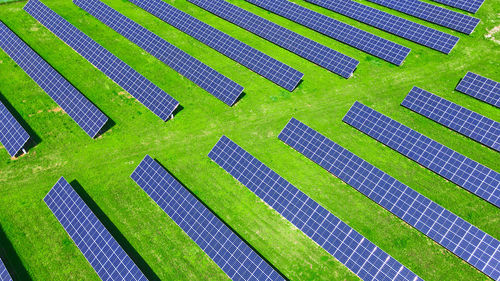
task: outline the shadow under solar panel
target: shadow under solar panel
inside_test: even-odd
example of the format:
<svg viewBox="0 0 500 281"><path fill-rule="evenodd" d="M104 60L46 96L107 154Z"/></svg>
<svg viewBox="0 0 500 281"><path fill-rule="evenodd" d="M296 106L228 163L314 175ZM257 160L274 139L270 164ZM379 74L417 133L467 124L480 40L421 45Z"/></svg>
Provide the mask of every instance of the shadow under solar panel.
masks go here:
<svg viewBox="0 0 500 281"><path fill-rule="evenodd" d="M0 102L0 141L7 151L11 157L15 157L17 154L25 145L30 138L29 134L26 131L2 102Z"/></svg>

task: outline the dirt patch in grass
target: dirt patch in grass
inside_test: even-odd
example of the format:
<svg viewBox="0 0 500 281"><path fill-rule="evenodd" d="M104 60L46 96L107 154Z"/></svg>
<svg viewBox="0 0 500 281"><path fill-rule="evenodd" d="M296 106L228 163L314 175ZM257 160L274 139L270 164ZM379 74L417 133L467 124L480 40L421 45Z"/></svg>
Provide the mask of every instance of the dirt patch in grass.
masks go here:
<svg viewBox="0 0 500 281"><path fill-rule="evenodd" d="M485 38L492 40L495 43L500 45L500 38L498 38L499 36L495 37L496 34L500 32L500 25L499 25L488 31L488 32L485 36Z"/></svg>
<svg viewBox="0 0 500 281"><path fill-rule="evenodd" d="M123 96L127 98L127 99L131 99L133 98L132 95L131 96L128 92L122 91L118 92L119 97L120 96Z"/></svg>
<svg viewBox="0 0 500 281"><path fill-rule="evenodd" d="M62 112L60 113L65 114L65 112L61 107L58 107L48 110L48 112L52 112L57 113Z"/></svg>

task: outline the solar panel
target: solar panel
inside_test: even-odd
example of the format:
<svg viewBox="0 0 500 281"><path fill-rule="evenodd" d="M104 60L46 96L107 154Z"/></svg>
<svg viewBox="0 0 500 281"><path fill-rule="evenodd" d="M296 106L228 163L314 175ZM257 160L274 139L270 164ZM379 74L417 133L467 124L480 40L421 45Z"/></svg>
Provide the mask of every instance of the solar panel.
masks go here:
<svg viewBox="0 0 500 281"><path fill-rule="evenodd" d="M302 80L303 74L289 66L238 40L183 12L161 0L131 0L131 2L144 9L164 21L212 48L230 58L250 69L289 91L293 91L300 81Z"/></svg>
<svg viewBox="0 0 500 281"><path fill-rule="evenodd" d="M279 139L298 151L381 206L420 231L458 256L494 279L500 278L500 242L494 238L427 198L387 174L299 121L292 118L279 135Z"/></svg>
<svg viewBox="0 0 500 281"><path fill-rule="evenodd" d="M356 102L344 117L343 121L395 150L445 178L453 182L498 207L500 207L500 174L493 170L470 159L435 141L419 133L360 103Z"/></svg>
<svg viewBox="0 0 500 281"><path fill-rule="evenodd" d="M29 0L23 9L38 21L107 76L114 81L164 121L168 120L180 103L122 61L64 19L46 6L38 0Z"/></svg>
<svg viewBox="0 0 500 281"><path fill-rule="evenodd" d="M5 266L2 260L0 258L0 281L12 281L12 279Z"/></svg>
<svg viewBox="0 0 500 281"><path fill-rule="evenodd" d="M152 55L217 98L230 106L234 104L243 91L243 87L203 63L130 19L98 0L73 0L74 3L120 34L139 46Z"/></svg>
<svg viewBox="0 0 500 281"><path fill-rule="evenodd" d="M441 3L449 6L473 13L476 13L481 6L483 4L484 0L439 0L432 0L435 2Z"/></svg>
<svg viewBox="0 0 500 281"><path fill-rule="evenodd" d="M471 34L480 21L479 19L463 14L440 7L424 2L417 0L367 0L369 1L386 7L424 20L433 23L458 31L467 34Z"/></svg>
<svg viewBox="0 0 500 281"><path fill-rule="evenodd" d="M396 65L401 65L409 53L410 49L362 30L349 25L303 7L297 4L284 0L245 0L271 12L275 13L279 15L323 34L344 43L352 46L367 53L385 60Z"/></svg>
<svg viewBox="0 0 500 281"><path fill-rule="evenodd" d="M485 117L477 113L449 101L417 87L414 87L408 94L401 104L405 107L425 116L447 127L481 143L500 152L500 123Z"/></svg>
<svg viewBox="0 0 500 281"><path fill-rule="evenodd" d="M90 209L62 176L44 199L45 202L55 216L102 280L148 280L134 263Z"/></svg>
<svg viewBox="0 0 500 281"><path fill-rule="evenodd" d="M25 43L0 20L0 46L30 77L70 116L90 137L94 138L100 131L107 121L107 117L72 85Z"/></svg>
<svg viewBox="0 0 500 281"><path fill-rule="evenodd" d="M490 104L500 108L500 83L492 80L471 72L468 72L458 85L457 84L456 90L463 93Z"/></svg>
<svg viewBox="0 0 500 281"><path fill-rule="evenodd" d="M433 29L373 8L351 0L306 0L306 1L320 6L380 29L417 43L447 54L450 53L459 40L458 37Z"/></svg>
<svg viewBox="0 0 500 281"><path fill-rule="evenodd" d="M423 280L331 213L251 155L228 138L223 135L209 154L210 158L254 193L299 229L363 280Z"/></svg>
<svg viewBox="0 0 500 281"><path fill-rule="evenodd" d="M292 31L247 11L223 0L187 0L190 2L210 12L247 30L296 54L345 78L351 77L359 62L356 60Z"/></svg>
<svg viewBox="0 0 500 281"><path fill-rule="evenodd" d="M24 146L30 137L24 129L14 117L8 110L4 104L0 102L0 141L7 151L11 157L15 157L17 154Z"/></svg>
<svg viewBox="0 0 500 281"><path fill-rule="evenodd" d="M233 280L285 280L275 270L206 207L157 162L147 155L132 174L131 177L164 211L194 242Z"/></svg>

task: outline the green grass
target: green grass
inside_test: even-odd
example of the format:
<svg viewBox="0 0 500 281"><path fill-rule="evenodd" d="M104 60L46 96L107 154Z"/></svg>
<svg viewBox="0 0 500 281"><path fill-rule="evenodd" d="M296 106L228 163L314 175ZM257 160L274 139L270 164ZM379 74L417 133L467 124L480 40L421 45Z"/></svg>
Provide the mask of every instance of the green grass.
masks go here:
<svg viewBox="0 0 500 281"><path fill-rule="evenodd" d="M356 276L275 212L208 158L207 154L222 134L226 135L413 271L426 280L486 280L486 276L278 140L277 135L291 117L295 117L496 238L500 239L500 210L340 121L354 101L358 100L463 154L499 172L500 164L498 153L398 105L413 86L418 86L498 121L500 117L498 109L452 90L468 70L500 81L500 46L485 37L489 30L500 25L500 1L487 0L476 15L482 21L471 36L467 36L415 19L411 20L460 36L460 41L450 55L445 55L301 1L295 2L412 48L412 52L400 68L392 65L240 0L231 2L357 59L361 62L353 78L346 80L182 0L168 2L190 14L304 72L304 80L293 93L288 92L124 0L105 0L107 4L244 86L246 95L231 109L67 0L45 0L47 5L177 99L184 108L170 121L164 123L136 101L120 94L120 88L22 10L24 1L0 6L0 18L114 121L115 125L100 138L92 141L65 113L50 111L58 106L4 53L0 51L0 92L38 136L40 141L28 154L12 161L4 149L0 150L0 254L19 279L50 280L98 280L97 276L42 200L59 177L64 176L74 186L144 269L146 265L161 280L227 280L226 276L129 177L145 154L149 154L165 166L207 205L283 274L293 280L357 280Z"/></svg>

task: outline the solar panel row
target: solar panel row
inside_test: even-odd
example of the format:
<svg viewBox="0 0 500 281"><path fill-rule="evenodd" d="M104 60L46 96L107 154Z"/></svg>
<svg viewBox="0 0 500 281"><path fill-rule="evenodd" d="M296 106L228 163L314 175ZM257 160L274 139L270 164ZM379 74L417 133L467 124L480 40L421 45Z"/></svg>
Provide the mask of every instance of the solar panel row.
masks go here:
<svg viewBox="0 0 500 281"><path fill-rule="evenodd" d="M419 133L360 103L356 102L344 117L343 121L379 141L385 144L411 159L473 193L496 206L500 208L500 174L493 170L470 159L435 141Z"/></svg>
<svg viewBox="0 0 500 281"><path fill-rule="evenodd" d="M449 250L494 279L500 278L500 242L496 239L422 195L324 136L297 120L292 118L279 135L281 140L366 196Z"/></svg>
<svg viewBox="0 0 500 281"><path fill-rule="evenodd" d="M14 117L4 104L0 101L0 141L7 151L11 157L15 157L17 154L24 146L30 137L26 131L19 123Z"/></svg>
<svg viewBox="0 0 500 281"><path fill-rule="evenodd" d="M500 83L492 80L471 72L468 72L465 76L456 87L456 90L500 108Z"/></svg>
<svg viewBox="0 0 500 281"><path fill-rule="evenodd" d="M481 6L483 4L484 0L432 0L439 3L440 3L466 11L473 13L476 13Z"/></svg>
<svg viewBox="0 0 500 281"><path fill-rule="evenodd" d="M89 136L93 138L97 135L108 120L106 116L71 84L23 41L2 22L0 20L0 46L30 77L60 106Z"/></svg>
<svg viewBox="0 0 500 281"><path fill-rule="evenodd" d="M12 279L4 264L2 260L0 258L0 281L12 281Z"/></svg>
<svg viewBox="0 0 500 281"><path fill-rule="evenodd" d="M131 177L195 243L233 280L285 280L278 273L227 226L219 219L167 171L157 162L147 155L141 162L132 174Z"/></svg>
<svg viewBox="0 0 500 281"><path fill-rule="evenodd" d="M224 135L213 148L209 154L210 158L298 228L325 250L332 255L363 280L422 280L412 272L320 205L236 144Z"/></svg>
<svg viewBox="0 0 500 281"><path fill-rule="evenodd" d="M458 37L433 29L393 15L373 8L351 0L305 0L312 3L354 19L364 23L412 41L447 54L450 53L459 40Z"/></svg>
<svg viewBox="0 0 500 281"><path fill-rule="evenodd" d="M180 103L162 90L104 48L53 11L38 0L29 0L23 9L38 21L102 72L114 81L164 121L169 119L179 104Z"/></svg>
<svg viewBox="0 0 500 281"><path fill-rule="evenodd" d="M74 3L120 34L139 46L152 55L217 98L230 106L234 104L243 91L243 87L201 62L135 22L98 0L73 0Z"/></svg>
<svg viewBox="0 0 500 281"><path fill-rule="evenodd" d="M433 23L458 31L467 34L471 34L480 21L479 19L453 11L440 7L418 0L367 0L369 1L386 7L421 19Z"/></svg>
<svg viewBox="0 0 500 281"><path fill-rule="evenodd" d="M352 46L369 54L383 59L396 65L401 65L409 53L410 49L357 28L318 13L286 0L245 0L271 12L275 13L288 19L312 29L339 41Z"/></svg>
<svg viewBox="0 0 500 281"><path fill-rule="evenodd" d="M402 105L439 123L464 135L500 152L500 123L485 117L477 113L449 101L417 87L414 87L408 94L401 104Z"/></svg>
<svg viewBox="0 0 500 281"><path fill-rule="evenodd" d="M293 91L302 79L304 74L283 63L232 37L193 17L188 14L183 12L161 0L131 0L131 2L144 9L164 21L221 53L250 69L289 91Z"/></svg>
<svg viewBox="0 0 500 281"><path fill-rule="evenodd" d="M223 0L187 0L190 2L204 9L249 31L294 53L345 78L351 77L359 62L356 60L292 31L238 7Z"/></svg>
<svg viewBox="0 0 500 281"><path fill-rule="evenodd" d="M66 180L62 176L45 197L44 201L91 265L102 280L148 280L116 241L109 232Z"/></svg>

